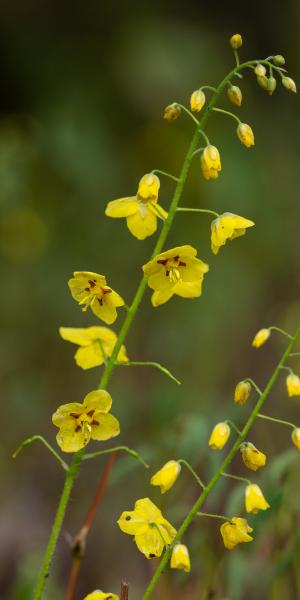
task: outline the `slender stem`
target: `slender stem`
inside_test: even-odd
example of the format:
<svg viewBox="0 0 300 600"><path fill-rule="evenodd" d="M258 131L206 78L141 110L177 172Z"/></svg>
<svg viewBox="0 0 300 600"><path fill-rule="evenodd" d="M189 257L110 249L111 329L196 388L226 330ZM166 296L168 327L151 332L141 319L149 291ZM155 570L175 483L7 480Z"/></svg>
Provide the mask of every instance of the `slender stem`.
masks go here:
<svg viewBox="0 0 300 600"><path fill-rule="evenodd" d="M120 600L128 600L129 598L129 587L127 582L123 581L121 583L121 591Z"/></svg>
<svg viewBox="0 0 300 600"><path fill-rule="evenodd" d="M237 49L233 49L233 51L236 63L236 66L239 67L240 61L239 62L239 57Z"/></svg>
<svg viewBox="0 0 300 600"><path fill-rule="evenodd" d="M193 154L193 157L196 156L196 155L204 150L204 147L200 147L196 149Z"/></svg>
<svg viewBox="0 0 300 600"><path fill-rule="evenodd" d="M193 468L185 459L179 459L177 462L186 466L189 471L191 472L195 479L198 483L202 489L205 489L205 485Z"/></svg>
<svg viewBox="0 0 300 600"><path fill-rule="evenodd" d="M207 89L214 92L214 93L218 91L217 88L214 87L209 85L203 85L205 86L201 86L200 89L201 90Z"/></svg>
<svg viewBox="0 0 300 600"><path fill-rule="evenodd" d="M282 366L281 368L282 370L286 370L291 374L293 374L294 373L291 367L286 366Z"/></svg>
<svg viewBox="0 0 300 600"><path fill-rule="evenodd" d="M251 485L251 481L245 478L240 476L234 475L230 473L223 472L222 475L222 476L230 478L236 480L240 481L245 482L249 485Z"/></svg>
<svg viewBox="0 0 300 600"><path fill-rule="evenodd" d="M272 417L259 413L258 413L257 417L270 421L288 426L294 429L297 427L292 423L287 421Z"/></svg>
<svg viewBox="0 0 300 600"><path fill-rule="evenodd" d="M198 120L189 109L185 106L179 103L176 103L176 105L180 107L185 113L189 115L190 118L195 122L197 126L199 126L199 122Z"/></svg>
<svg viewBox="0 0 300 600"><path fill-rule="evenodd" d="M101 451L97 451L93 453L84 454L82 458L84 459L82 460L87 460L95 458L102 455L114 453L121 451L123 451L127 453L133 457L141 463L145 468L149 468L149 466L142 458L137 452L126 446L117 446L117 447L106 449Z"/></svg>
<svg viewBox="0 0 300 600"><path fill-rule="evenodd" d="M234 119L239 123L241 123L241 120L233 113L229 111L223 109L217 108L216 107L212 109L214 110L212 111L217 112L228 115L229 116Z"/></svg>
<svg viewBox="0 0 300 600"><path fill-rule="evenodd" d="M296 353L291 353L289 357L292 358L290 357L300 356L300 352L294 352Z"/></svg>
<svg viewBox="0 0 300 600"><path fill-rule="evenodd" d="M212 518L220 519L223 520L228 521L232 520L229 517L222 515L215 514L203 512L198 512L197 511L196 516L204 516Z"/></svg>
<svg viewBox="0 0 300 600"><path fill-rule="evenodd" d="M230 425L231 425L231 426L235 431L238 435L241 435L241 433L239 429L237 427L234 422L229 419L225 419L227 420L225 422Z"/></svg>
<svg viewBox="0 0 300 600"><path fill-rule="evenodd" d="M170 558L174 546L183 536L199 511L200 508L211 491L215 486L226 469L240 448L240 444L244 441L256 418L262 406L278 377L281 369L288 357L294 344L300 333L300 326L296 332L294 339L291 340L265 387L246 423L240 435L219 468L195 503L179 528L175 537L171 545L166 550L141 600L148 600L151 596L154 589Z"/></svg>
<svg viewBox="0 0 300 600"><path fill-rule="evenodd" d="M293 336L281 328L280 328L276 326L271 326L267 328L271 331L272 330L273 330L283 334L284 335L290 339L293 339Z"/></svg>
<svg viewBox="0 0 300 600"><path fill-rule="evenodd" d="M177 182L179 181L179 178L167 172L163 171L159 169L153 169L152 172L154 174L160 174L169 178Z"/></svg>
<svg viewBox="0 0 300 600"><path fill-rule="evenodd" d="M39 600L41 597L46 583L57 542L69 500L72 488L82 460L82 452L77 452L73 457L72 461L66 476L65 482L57 510L48 544L36 585L33 596L33 600Z"/></svg>
<svg viewBox="0 0 300 600"><path fill-rule="evenodd" d="M35 435L23 441L17 449L13 454L12 457L16 459L17 456L23 448L35 441L41 441L47 448L54 457L58 460L65 471L69 471L69 467L68 465L60 456L52 446L48 443L46 439L39 435Z"/></svg>
<svg viewBox="0 0 300 600"><path fill-rule="evenodd" d="M263 394L262 393L262 392L256 383L251 378L247 378L243 381L248 382L252 385L259 395Z"/></svg>
<svg viewBox="0 0 300 600"><path fill-rule="evenodd" d="M152 361L130 361L126 362L119 362L115 363L120 366L151 366L155 367L169 377L179 385L181 385L181 382L165 367L160 364L160 363Z"/></svg>
<svg viewBox="0 0 300 600"><path fill-rule="evenodd" d="M211 214L215 216L215 217L219 217L220 216L217 212L207 209L194 208L178 207L177 210L177 212L195 212Z"/></svg>

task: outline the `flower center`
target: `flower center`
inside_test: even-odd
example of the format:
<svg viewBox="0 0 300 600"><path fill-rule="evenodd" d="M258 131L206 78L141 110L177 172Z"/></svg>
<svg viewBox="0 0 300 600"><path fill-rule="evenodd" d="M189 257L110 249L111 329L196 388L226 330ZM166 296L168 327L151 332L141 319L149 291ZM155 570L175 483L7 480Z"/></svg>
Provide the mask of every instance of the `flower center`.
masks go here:
<svg viewBox="0 0 300 600"><path fill-rule="evenodd" d="M94 419L94 416L95 410L91 410L87 413L70 413L70 416L74 418L76 421L76 426L75 431L77 432L81 430L87 429L90 432L93 425L99 425L99 422Z"/></svg>
<svg viewBox="0 0 300 600"><path fill-rule="evenodd" d="M102 282L98 281L96 280L98 279L91 279L87 281L89 285L85 288L85 291L90 294L89 303L96 297L101 306L103 305L103 299L105 295L111 293L112 289L110 287L101 285ZM84 302L87 303L87 301L88 297L84 299Z"/></svg>
<svg viewBox="0 0 300 600"><path fill-rule="evenodd" d="M181 280L181 276L180 267L186 267L186 263L180 260L180 256L176 256L168 259L158 260L157 263L162 265L165 269L165 274L169 279L171 284L175 284Z"/></svg>

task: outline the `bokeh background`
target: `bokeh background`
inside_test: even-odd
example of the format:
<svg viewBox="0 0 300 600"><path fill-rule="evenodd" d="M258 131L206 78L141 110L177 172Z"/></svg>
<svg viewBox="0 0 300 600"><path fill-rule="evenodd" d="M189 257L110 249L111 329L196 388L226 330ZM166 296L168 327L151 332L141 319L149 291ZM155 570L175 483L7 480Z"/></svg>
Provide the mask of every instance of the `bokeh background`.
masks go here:
<svg viewBox="0 0 300 600"><path fill-rule="evenodd" d="M154 236L140 243L127 232L125 222L104 218L104 208L108 200L135 193L139 178L154 167L178 173L194 127L185 116L172 125L162 120L163 106L175 100L187 103L191 92L203 84L215 85L234 64L227 38L238 30L244 35L243 59L281 53L287 58L290 75L299 82L299 1L288 0L284 3L186 2L54 2L50 0L9 0L0 4L1 59L0 124L1 397L1 436L0 597L6 600L29 600L63 483L63 474L51 455L36 442L13 461L10 455L23 439L39 432L55 445L51 415L59 404L79 400L99 383L100 368L84 372L73 363L74 346L59 339L58 326L82 326L96 324L91 313L82 314L68 292L67 281L73 270L90 270L107 274L110 283L130 302L154 243ZM257 226L212 257L209 244L210 218L182 215L177 217L166 246L189 243L198 247L200 257L210 264L202 298L194 302L176 298L154 311L148 291L126 343L130 358L161 361L183 382L179 387L157 371L140 367L116 370L109 386L114 399L114 412L122 422L120 441L138 449L156 471L169 458L187 458L208 479L222 458L206 447L211 425L229 416L241 425L251 407L234 407L231 396L237 381L249 375L263 386L286 343L276 335L258 352L251 348L250 340L258 328L276 323L293 331L300 322L299 239L299 99L279 85L272 98L259 88L250 70L240 84L244 97L240 117L254 127L257 146L247 151L236 139L234 122L219 115L210 120L207 132L222 154L223 170L218 181L204 181L195 158L182 204L235 212L255 220ZM255 541L231 553L223 549L217 522L204 519L192 526L186 537L192 557L192 575L167 572L156 591L157 600L229 599L234 600L300 598L299 454L291 445L289 429L258 422L250 439L269 456L268 467L252 479L260 482L273 508L249 520L255 529ZM115 523L122 510L131 508L137 498L150 495L176 526L199 493L188 473L183 473L176 486L165 497L149 486L149 474L132 459L122 455L116 465L89 539L76 597L80 600L95 588L118 592L121 577L131 582L130 600L139 599L155 565L139 554L130 537L121 533ZM74 534L81 524L102 471L104 458L86 463L75 486L63 531ZM243 510L243 487L224 479L207 501L206 510L231 514ZM45 598L63 600L70 566L69 548L61 535ZM287 398L283 375L269 399L265 413L300 423L300 401ZM172 183L162 180L160 202L167 209L172 193ZM231 469L246 476L239 456ZM113 329L118 330L123 317L121 313ZM225 97L222 106L231 109Z"/></svg>

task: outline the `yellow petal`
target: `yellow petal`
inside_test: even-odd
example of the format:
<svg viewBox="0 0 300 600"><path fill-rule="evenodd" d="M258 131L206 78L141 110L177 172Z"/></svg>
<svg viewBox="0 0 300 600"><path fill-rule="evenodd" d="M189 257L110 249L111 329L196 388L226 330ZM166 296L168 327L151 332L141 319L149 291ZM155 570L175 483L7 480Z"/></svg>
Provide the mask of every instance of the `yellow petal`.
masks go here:
<svg viewBox="0 0 300 600"><path fill-rule="evenodd" d="M109 202L106 208L105 212L106 216L114 218L118 218L127 217L134 214L138 209L138 202L136 197L123 198Z"/></svg>
<svg viewBox="0 0 300 600"><path fill-rule="evenodd" d="M116 320L117 316L116 306L120 306L124 305L124 301L121 296L112 290L111 292L104 295L102 300L102 304L95 296L91 304L91 308L94 314L108 324L112 323Z"/></svg>
<svg viewBox="0 0 300 600"><path fill-rule="evenodd" d="M91 437L93 440L102 441L110 439L119 435L120 431L120 425L117 419L113 415L109 414L105 414L96 411L93 418L91 433ZM99 424L93 424L97 422Z"/></svg>
<svg viewBox="0 0 300 600"><path fill-rule="evenodd" d="M151 301L153 306L156 307L165 303L172 297L174 293L172 289L169 288L164 290L156 291L152 294Z"/></svg>
<svg viewBox="0 0 300 600"><path fill-rule="evenodd" d="M112 405L112 399L110 394L105 390L96 390L88 393L85 397L83 403L85 413L91 410L100 411L106 414L110 409Z"/></svg>
<svg viewBox="0 0 300 600"><path fill-rule="evenodd" d="M81 428L77 431L73 428L61 428L56 437L57 442L63 452L76 452L86 446L90 439L90 431L86 428ZM74 425L76 425L75 420L74 421Z"/></svg>
<svg viewBox="0 0 300 600"><path fill-rule="evenodd" d="M191 568L190 559L188 549L184 544L177 543L174 547L172 553L170 564L171 568L176 569L181 569L186 572L190 572Z"/></svg>
<svg viewBox="0 0 300 600"><path fill-rule="evenodd" d="M76 364L80 367L85 370L99 366L103 364L104 360L103 354L100 347L99 342L94 342L88 346L84 346L79 348L75 354L75 358Z"/></svg>
<svg viewBox="0 0 300 600"><path fill-rule="evenodd" d="M81 346L86 346L90 344L93 338L91 333L91 329L95 329L93 327L89 328L78 328L64 327L60 327L59 330L60 336L65 340L77 344Z"/></svg>
<svg viewBox="0 0 300 600"><path fill-rule="evenodd" d="M159 486L161 493L165 493L173 486L177 479L180 473L181 469L181 465L177 461L171 460L166 463L160 470L153 475L150 481L151 485Z"/></svg>
<svg viewBox="0 0 300 600"><path fill-rule="evenodd" d="M135 511L124 511L117 522L122 532L132 535L135 535L139 533L143 533L147 530L148 526L148 522L144 518L144 517L140 515Z"/></svg>
<svg viewBox="0 0 300 600"><path fill-rule="evenodd" d="M59 406L56 411L52 416L52 422L55 426L60 427L65 426L71 423L75 423L74 418L70 416L72 413L76 414L81 415L84 411L83 405L79 403L70 403L63 405Z"/></svg>
<svg viewBox="0 0 300 600"><path fill-rule="evenodd" d="M155 174L151 173L146 173L141 179L139 183L137 195L144 200L148 201L157 199L160 186L160 180Z"/></svg>
<svg viewBox="0 0 300 600"><path fill-rule="evenodd" d="M140 204L137 212L127 218L127 226L130 231L137 239L142 240L152 235L156 231L157 227L157 216L152 212L148 209L147 205Z"/></svg>
<svg viewBox="0 0 300 600"><path fill-rule="evenodd" d="M175 294L184 298L195 298L200 296L201 295L202 287L202 278L200 281L192 282L180 282L176 283L173 289L173 291Z"/></svg>
<svg viewBox="0 0 300 600"><path fill-rule="evenodd" d="M150 212L151 212L156 216L164 220L167 218L168 214L169 213L162 208L159 204L155 202L152 202L148 204L148 208Z"/></svg>
<svg viewBox="0 0 300 600"><path fill-rule="evenodd" d="M119 600L119 596L116 594L102 592L101 590L96 590L86 596L85 596L83 600Z"/></svg>
<svg viewBox="0 0 300 600"><path fill-rule="evenodd" d="M155 527L148 527L144 533L140 533L135 536L135 541L139 549L148 559L156 557L160 557L162 553L165 546L159 533Z"/></svg>

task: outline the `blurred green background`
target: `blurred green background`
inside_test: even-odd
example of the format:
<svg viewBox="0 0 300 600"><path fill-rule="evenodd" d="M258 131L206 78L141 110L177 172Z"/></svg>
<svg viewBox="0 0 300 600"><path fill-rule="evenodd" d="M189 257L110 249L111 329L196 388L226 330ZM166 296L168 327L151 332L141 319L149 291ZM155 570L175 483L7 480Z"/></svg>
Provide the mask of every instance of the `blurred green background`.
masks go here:
<svg viewBox="0 0 300 600"><path fill-rule="evenodd" d="M82 314L68 292L67 281L74 270L89 270L107 274L110 284L130 302L155 241L154 236L141 243L129 234L124 222L103 217L107 201L135 193L139 177L156 167L178 174L194 125L185 117L171 125L161 119L164 106L175 100L187 103L191 92L204 84L216 85L233 64L228 37L239 30L245 39L241 54L245 60L280 53L286 57L290 75L299 83L299 2L262 3L174 1L130 2L54 2L50 0L0 3L1 72L0 169L1 351L2 426L1 435L0 597L6 600L29 600L63 483L63 475L52 456L36 443L12 461L11 454L23 439L39 432L55 445L55 431L50 417L59 404L79 400L99 383L100 369L82 371L73 363L74 346L59 339L58 326L83 326L97 324L91 313ZM249 343L257 329L274 323L292 330L300 323L299 236L299 98L280 86L271 98L259 88L250 70L240 84L245 99L238 114L255 129L256 146L248 151L236 139L234 122L218 114L209 121L207 132L220 151L224 170L217 181L204 181L196 157L184 192L183 205L235 212L257 222L245 237L227 244L216 258L210 253L210 217L177 216L166 247L189 243L198 248L200 257L211 265L200 300L192 301L175 298L160 308L151 308L149 290L125 345L131 360L157 360L169 367L184 384L180 387L151 368L116 369L110 385L115 413L123 424L119 441L138 449L156 471L167 459L183 457L192 462L207 481L222 458L207 447L208 434L214 422L230 417L241 425L251 407L234 407L231 396L237 381L249 375L263 386L286 342L276 335L258 352ZM260 482L272 507L267 513L248 519L255 528L255 541L230 553L222 547L218 523L204 520L192 526L185 539L191 551L192 575L167 571L156 591L156 600L235 600L300 598L299 455L290 443L290 430L258 422L250 439L269 456L268 466L252 480ZM186 472L165 497L149 486L149 475L133 459L122 456L116 465L91 533L77 591L77 600L96 588L118 592L121 577L131 582L130 600L139 599L155 565L139 554L130 537L120 532L115 522L123 510L131 509L136 499L150 495L176 527L199 493ZM81 524L102 471L104 459L85 464L73 492L63 532L75 533ZM60 539L45 599L63 600L70 566L70 555L64 534ZM206 502L205 510L230 513L243 511L242 487L224 479ZM300 423L299 400L287 398L283 376L268 401L265 413ZM163 179L159 202L167 209L174 185ZM238 456L231 469L247 476ZM123 318L122 311L113 328L117 331ZM221 106L232 109L224 97Z"/></svg>

